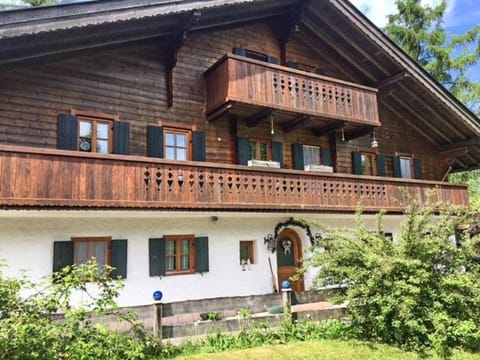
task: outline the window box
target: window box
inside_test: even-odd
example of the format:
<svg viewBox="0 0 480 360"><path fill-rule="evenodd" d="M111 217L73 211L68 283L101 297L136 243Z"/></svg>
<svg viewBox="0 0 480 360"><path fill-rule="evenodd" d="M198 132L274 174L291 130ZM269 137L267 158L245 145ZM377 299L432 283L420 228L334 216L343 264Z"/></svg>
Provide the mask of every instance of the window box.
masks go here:
<svg viewBox="0 0 480 360"><path fill-rule="evenodd" d="M253 160L248 160L248 166L253 167L257 167L276 168L280 168L280 162L274 161L270 161L251 159Z"/></svg>
<svg viewBox="0 0 480 360"><path fill-rule="evenodd" d="M311 164L309 165L305 165L304 170L307 171L324 172L328 172L333 173L333 168L332 166L322 165Z"/></svg>

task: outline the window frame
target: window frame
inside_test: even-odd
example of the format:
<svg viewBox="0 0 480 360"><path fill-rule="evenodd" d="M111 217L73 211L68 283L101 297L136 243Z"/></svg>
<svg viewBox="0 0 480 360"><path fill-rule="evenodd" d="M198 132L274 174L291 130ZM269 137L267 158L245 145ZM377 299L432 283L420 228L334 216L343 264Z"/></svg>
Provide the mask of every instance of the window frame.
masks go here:
<svg viewBox="0 0 480 360"><path fill-rule="evenodd" d="M300 144L302 145L303 161L304 168L309 165L323 165L323 160L321 150L322 149L321 146L317 145L305 144ZM316 148L316 149L318 153L319 164L307 164L307 160L305 154L305 148Z"/></svg>
<svg viewBox="0 0 480 360"><path fill-rule="evenodd" d="M186 234L184 235L164 235L163 238L165 242L165 276L173 275L190 274L195 272L195 235L191 234ZM176 269L181 269L181 260L182 256L181 251L181 240L189 240L189 269L181 270L168 270L167 267L167 249L167 245L169 241L174 241L175 245L175 263Z"/></svg>
<svg viewBox="0 0 480 360"><path fill-rule="evenodd" d="M73 264L78 265L85 264L77 262L77 257L76 252L77 244L81 242L87 242L88 246L87 252L90 252L90 245L97 242L106 242L106 250L105 263L100 266L111 265L111 247L112 237L106 236L102 237L96 236L98 237L72 237L71 240L73 244ZM94 256L90 256L87 261L91 260ZM88 258L88 253L87 256Z"/></svg>
<svg viewBox="0 0 480 360"><path fill-rule="evenodd" d="M108 150L107 154L113 153L113 127L114 121L119 121L119 115L109 114L101 112L84 110L71 109L70 114L77 117L77 150L82 152L97 153L104 154L97 151L96 147L97 137L97 124L108 124ZM90 151L84 151L80 149L80 127L82 121L86 122L90 122L92 127L91 146Z"/></svg>
<svg viewBox="0 0 480 360"><path fill-rule="evenodd" d="M249 144L249 160L251 160L272 161L273 157L272 152L272 141L268 139L262 138L250 137L252 138L248 138ZM261 157L256 157L252 157L251 148L251 144L255 142L256 150L256 156L257 156L261 153L260 146L257 146L261 144L266 144L267 146L267 158L265 159L261 159Z"/></svg>
<svg viewBox="0 0 480 360"><path fill-rule="evenodd" d="M362 175L369 176L378 176L378 169L377 158L378 154L376 152L368 151L360 151L359 150L362 169ZM372 161L371 166L372 164L372 174L367 174L364 172L363 159L364 156L369 157L371 157Z"/></svg>
<svg viewBox="0 0 480 360"><path fill-rule="evenodd" d="M242 247L246 247L250 262L250 264L254 264L255 263L254 252L254 241L252 240L241 240L239 243L239 259L240 265L245 265L243 264L242 263L242 250L241 252Z"/></svg>
<svg viewBox="0 0 480 360"><path fill-rule="evenodd" d="M245 53L245 57L259 61L266 62L268 62L268 56L267 54L262 52L249 49L244 49Z"/></svg>
<svg viewBox="0 0 480 360"><path fill-rule="evenodd" d="M396 156L398 156L400 164L400 175L402 179L414 179L415 177L414 161L414 157L412 155L408 154L399 154ZM408 159L409 163L410 175L409 177L405 177L402 170L402 159L404 160Z"/></svg>
<svg viewBox="0 0 480 360"><path fill-rule="evenodd" d="M184 128L168 126L163 126L163 149L164 159L168 160L185 161L192 161L192 130ZM186 153L186 160L171 159L167 157L167 143L166 139L168 134L180 135L181 134L186 136L186 145L185 149ZM174 149L178 149L180 147L175 146Z"/></svg>

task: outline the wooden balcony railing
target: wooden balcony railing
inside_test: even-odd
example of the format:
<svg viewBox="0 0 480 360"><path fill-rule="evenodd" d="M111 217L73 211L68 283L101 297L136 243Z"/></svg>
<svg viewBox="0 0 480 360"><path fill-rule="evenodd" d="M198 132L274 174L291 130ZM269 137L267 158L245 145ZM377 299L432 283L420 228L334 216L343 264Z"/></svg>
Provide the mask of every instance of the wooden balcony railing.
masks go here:
<svg viewBox="0 0 480 360"><path fill-rule="evenodd" d="M207 118L215 116L233 103L240 103L281 110L289 112L314 116L331 118L356 123L376 126L380 125L379 119L376 89L348 82L267 63L235 55L227 54L205 72L207 84Z"/></svg>
<svg viewBox="0 0 480 360"><path fill-rule="evenodd" d="M244 166L172 161L131 156L88 154L78 152L6 146L0 144L0 206L60 207L135 208L176 209L181 210L226 210L305 211L317 212L332 211L355 211L358 202L362 201L364 210L368 212L382 210L400 212L406 205L404 192L423 203L427 198L427 194L430 189L436 190L433 200L448 202L455 205L466 204L468 199L466 186L446 183L336 174L322 174L290 170L249 168Z"/></svg>

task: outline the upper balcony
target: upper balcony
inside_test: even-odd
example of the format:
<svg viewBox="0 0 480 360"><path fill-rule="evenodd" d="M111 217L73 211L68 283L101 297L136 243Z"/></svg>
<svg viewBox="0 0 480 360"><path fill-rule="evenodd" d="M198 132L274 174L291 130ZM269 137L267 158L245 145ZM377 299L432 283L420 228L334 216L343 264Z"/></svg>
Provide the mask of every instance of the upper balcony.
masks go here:
<svg viewBox="0 0 480 360"><path fill-rule="evenodd" d="M232 54L226 54L205 72L207 87L207 119L213 119L228 111L245 117L254 116L258 109L269 109L274 111L286 121L294 119L299 116L308 116L314 120L323 121L331 119L341 121L354 126L380 126L376 89L332 78L268 63Z"/></svg>
<svg viewBox="0 0 480 360"><path fill-rule="evenodd" d="M468 198L466 186L440 182L300 171L279 169L253 168L245 166L194 162L171 161L137 156L106 155L68 151L0 145L0 207L25 207L40 208L44 207L118 209L122 208L139 209L262 211L354 212L360 200L365 212L376 212L382 209L392 212L401 212L409 202L405 194L417 200L421 204L425 202L431 189L436 189L432 199L458 205L467 204Z"/></svg>

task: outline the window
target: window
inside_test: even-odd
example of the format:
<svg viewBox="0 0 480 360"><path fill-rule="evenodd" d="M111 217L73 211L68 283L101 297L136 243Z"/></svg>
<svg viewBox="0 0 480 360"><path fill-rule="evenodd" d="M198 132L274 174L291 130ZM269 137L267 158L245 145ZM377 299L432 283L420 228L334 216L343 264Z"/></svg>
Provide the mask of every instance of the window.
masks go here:
<svg viewBox="0 0 480 360"><path fill-rule="evenodd" d="M412 178L412 174L411 167L412 162L410 157L406 157L400 156L400 170L401 178Z"/></svg>
<svg viewBox="0 0 480 360"><path fill-rule="evenodd" d="M80 264L84 263L93 257L95 257L99 265L99 270L106 264L111 265L114 269L111 274L112 278L118 278L116 277L126 278L127 274L127 239L113 239L110 237L75 237L68 241L55 241L53 252L53 273L58 272L63 268L75 264Z"/></svg>
<svg viewBox="0 0 480 360"><path fill-rule="evenodd" d="M111 237L83 237L81 238L72 238L73 244L73 263L78 265L79 264L83 264L94 258L96 259L99 268L103 268L105 265L110 264L110 247Z"/></svg>
<svg viewBox="0 0 480 360"><path fill-rule="evenodd" d="M271 159L271 155L270 151L271 147L271 142L267 140L259 139L250 139L249 141L250 157L251 160L262 160L267 161Z"/></svg>
<svg viewBox="0 0 480 360"><path fill-rule="evenodd" d="M320 154L320 148L321 147L304 145L303 147L303 151L304 165L321 165Z"/></svg>
<svg viewBox="0 0 480 360"><path fill-rule="evenodd" d="M376 158L376 154L374 153L365 152L361 152L360 157L361 155L361 160L362 174L365 175L377 176Z"/></svg>
<svg viewBox="0 0 480 360"><path fill-rule="evenodd" d="M240 241L240 265L246 265L254 263L254 242L252 241Z"/></svg>
<svg viewBox="0 0 480 360"><path fill-rule="evenodd" d="M186 130L176 129L172 129L164 128L164 144L165 158L171 160L190 160L190 131Z"/></svg>
<svg viewBox="0 0 480 360"><path fill-rule="evenodd" d="M194 241L195 239L193 235L173 235L171 236L165 236L165 268L166 274L193 272L194 270Z"/></svg>
<svg viewBox="0 0 480 360"><path fill-rule="evenodd" d="M112 152L112 136L113 120L118 120L118 116L88 111L71 110L72 115L76 115L78 122L78 149L83 152L110 153Z"/></svg>

